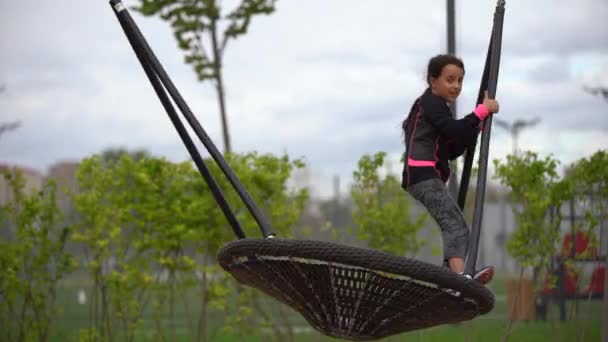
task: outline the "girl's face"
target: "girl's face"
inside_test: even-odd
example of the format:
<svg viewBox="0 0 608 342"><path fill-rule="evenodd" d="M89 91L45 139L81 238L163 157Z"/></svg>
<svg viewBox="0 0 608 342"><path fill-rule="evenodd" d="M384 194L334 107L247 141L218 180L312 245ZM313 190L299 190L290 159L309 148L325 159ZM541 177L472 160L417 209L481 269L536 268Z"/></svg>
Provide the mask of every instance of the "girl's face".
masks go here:
<svg viewBox="0 0 608 342"><path fill-rule="evenodd" d="M461 92L464 75L464 70L456 65L449 64L444 66L440 75L438 78L431 77L431 89L434 94L439 96L449 102L454 102Z"/></svg>

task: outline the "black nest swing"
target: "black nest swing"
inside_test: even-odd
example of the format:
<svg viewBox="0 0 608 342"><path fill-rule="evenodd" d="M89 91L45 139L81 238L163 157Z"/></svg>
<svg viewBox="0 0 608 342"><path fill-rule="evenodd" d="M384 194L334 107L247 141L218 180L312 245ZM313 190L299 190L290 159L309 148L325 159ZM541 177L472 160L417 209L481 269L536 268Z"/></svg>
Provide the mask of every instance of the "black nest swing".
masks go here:
<svg viewBox="0 0 608 342"><path fill-rule="evenodd" d="M475 281L467 279L441 266L373 250L311 240L282 239L275 236L267 222L246 190L190 110L156 57L121 0L109 0L111 5L124 31L155 91L197 167L231 226L238 239L225 245L217 255L221 266L241 283L258 289L298 311L315 329L329 336L353 340L371 340L418 329L469 320L493 310L494 296L488 289ZM264 237L260 239L247 238L220 189L207 168L168 97L168 92L196 134L244 202L260 228ZM475 269L484 199L491 122L492 116L485 119L481 142L478 180L469 253L466 262L466 271L470 273ZM498 0L494 16L494 23L477 102L481 103L486 88L491 99L495 97L499 66L505 1ZM464 207L475 147L467 150L458 199L459 207Z"/></svg>

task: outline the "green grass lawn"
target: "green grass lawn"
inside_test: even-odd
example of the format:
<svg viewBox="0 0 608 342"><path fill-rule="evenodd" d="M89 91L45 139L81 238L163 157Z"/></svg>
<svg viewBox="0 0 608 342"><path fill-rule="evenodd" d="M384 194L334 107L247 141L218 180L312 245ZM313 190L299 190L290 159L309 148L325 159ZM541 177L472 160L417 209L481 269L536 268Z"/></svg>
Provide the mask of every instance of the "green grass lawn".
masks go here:
<svg viewBox="0 0 608 342"><path fill-rule="evenodd" d="M510 341L600 341L601 327L601 301L583 301L578 304L576 319L572 318L574 310L574 303L568 303L568 320L564 323L560 322L556 305L550 306L548 321L515 321L511 330ZM500 341L507 329L506 290L506 279L495 278L491 288L496 297L496 305L493 311L472 321L462 323L455 325L446 325L412 332L385 339L382 341ZM52 341L78 341L79 330L89 328L90 316L90 301L85 305L79 304L77 299L79 289L89 290L85 281L66 281L59 290L57 299L62 309L62 313L52 324ZM198 317L198 300L196 292L187 296L188 310L181 299L176 303L174 328L170 329L169 317L163 317L160 323L169 341L195 341L197 336L192 336L196 326ZM271 329L260 325L254 332L240 334L236 331L228 332L223 328L226 324L226 318L223 312L210 309L207 320L209 341L264 341L275 340ZM268 308L273 318L286 317L297 329L293 338L297 341L338 341L324 336L313 330L299 314L266 297L262 305ZM156 323L151 314L146 314L143 323L136 336L136 341L160 341ZM175 335L170 335L168 331L173 331ZM115 340L122 340L120 335Z"/></svg>

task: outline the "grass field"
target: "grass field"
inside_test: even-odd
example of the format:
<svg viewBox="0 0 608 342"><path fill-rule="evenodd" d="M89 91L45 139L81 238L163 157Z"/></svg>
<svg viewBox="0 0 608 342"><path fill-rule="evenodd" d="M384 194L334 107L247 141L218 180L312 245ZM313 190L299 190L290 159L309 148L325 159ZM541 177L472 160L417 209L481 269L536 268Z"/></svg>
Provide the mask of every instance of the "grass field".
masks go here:
<svg viewBox="0 0 608 342"><path fill-rule="evenodd" d="M568 319L565 323L559 322L556 304L550 307L548 321L518 321L513 324L509 341L601 341L601 301L580 301L577 306L578 313L574 319L574 303L568 303ZM385 339L383 341L500 341L507 329L506 290L506 279L495 278L491 288L496 297L496 306L492 312L475 320L454 325L446 325L408 333ZM63 312L52 324L51 341L78 341L79 330L89 328L89 318L90 302L84 305L78 303L78 293L80 289L88 290L81 281L63 283L57 297ZM179 301L176 305L174 329L170 329L168 316L160 323L165 331L175 332L165 339L159 337L156 322L147 314L141 328L137 332L136 341L195 341L197 336L192 336L198 315L196 311L198 300L193 293L186 303ZM276 340L270 328L261 326L250 334L240 334L236 331L228 332L223 328L226 324L224 312L213 310L208 314L208 341L265 341ZM272 318L286 317L295 327L294 341L336 341L336 339L323 336L314 330L296 313L285 307L280 308L273 300L265 300L264 306L271 309ZM125 339L118 336L115 340ZM188 311L195 314L188 315Z"/></svg>

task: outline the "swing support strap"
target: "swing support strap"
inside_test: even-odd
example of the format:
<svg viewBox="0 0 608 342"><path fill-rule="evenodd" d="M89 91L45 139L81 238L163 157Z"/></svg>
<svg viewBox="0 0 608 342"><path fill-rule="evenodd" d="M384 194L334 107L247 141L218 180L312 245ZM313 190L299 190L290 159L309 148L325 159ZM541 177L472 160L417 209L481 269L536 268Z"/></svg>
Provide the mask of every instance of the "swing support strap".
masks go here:
<svg viewBox="0 0 608 342"><path fill-rule="evenodd" d="M110 0L109 2L123 30L156 93L193 160L199 172L208 185L215 199L236 235L240 239L246 238L245 234L217 183L214 179L186 130L168 96L167 91L197 136L220 168L240 197L257 223L264 237L274 237L269 224L245 188L237 177L215 145L191 111L150 47L125 6L120 0Z"/></svg>
<svg viewBox="0 0 608 342"><path fill-rule="evenodd" d="M476 266L481 229L481 225L483 221L483 208L485 197L485 191L489 153L489 148L492 120L492 114L484 120L481 141L476 191L475 196L475 203L471 233L469 243L469 250L467 256L465 267L465 272L469 274L474 274ZM494 99L496 95L500 61L503 25L505 9L505 0L498 0L495 8L493 29L483 74L477 102L478 104L483 102L484 92L487 88L489 98ZM463 211L466 200L466 193L469 185L473 159L476 146L472 145L466 152L465 160L460 187L458 199L458 204Z"/></svg>

